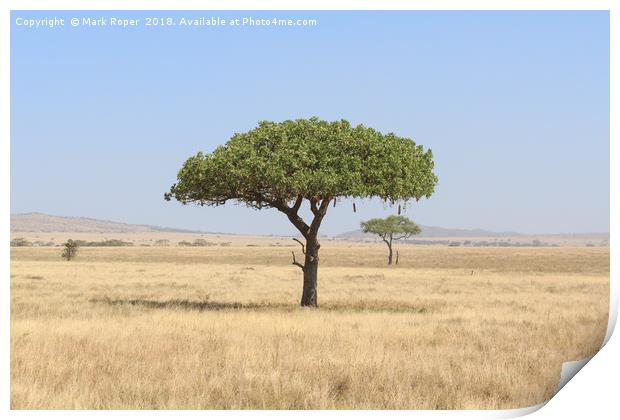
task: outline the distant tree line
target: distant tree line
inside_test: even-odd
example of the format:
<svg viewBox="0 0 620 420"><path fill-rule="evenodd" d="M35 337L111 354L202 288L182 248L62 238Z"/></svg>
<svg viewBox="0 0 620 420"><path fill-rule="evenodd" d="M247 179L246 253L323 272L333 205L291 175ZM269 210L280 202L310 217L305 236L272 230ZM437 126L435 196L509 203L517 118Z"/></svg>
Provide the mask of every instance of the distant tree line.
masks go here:
<svg viewBox="0 0 620 420"><path fill-rule="evenodd" d="M25 247L38 246L36 247L43 246L58 246L52 241L40 241L42 240L32 241L32 242L22 237L17 237L19 238L15 238L10 241L10 246L13 247Z"/></svg>
<svg viewBox="0 0 620 420"><path fill-rule="evenodd" d="M178 246L189 247L196 247L221 246L229 246L231 242L220 242L222 243L209 242L203 239L196 239L192 242L186 241L185 240L178 242Z"/></svg>
<svg viewBox="0 0 620 420"><path fill-rule="evenodd" d="M33 245L33 243L29 241L22 237L18 237L20 238L15 238L11 240L10 245L12 247L28 247Z"/></svg>
<svg viewBox="0 0 620 420"><path fill-rule="evenodd" d="M560 246L559 244L544 242L537 239L529 242L486 240L465 240L461 241L437 239L411 239L407 240L402 240L403 243L415 245L439 245L455 247L463 246L464 247L556 247ZM590 242L584 246L597 246ZM606 246L604 241L599 244L599 246ZM371 240L365 240L362 242L374 242Z"/></svg>
<svg viewBox="0 0 620 420"><path fill-rule="evenodd" d="M80 247L110 247L129 246L133 246L133 243L117 239L108 239L110 240L97 241L93 241L75 240L74 242Z"/></svg>
<svg viewBox="0 0 620 420"><path fill-rule="evenodd" d="M80 247L105 247L128 246L133 246L133 243L117 239L108 239L110 240L96 241L74 240L73 239L73 243ZM20 247L43 246L60 246L51 241L30 241L25 238L21 237L17 237L10 241L10 247ZM66 243L61 244L64 246Z"/></svg>

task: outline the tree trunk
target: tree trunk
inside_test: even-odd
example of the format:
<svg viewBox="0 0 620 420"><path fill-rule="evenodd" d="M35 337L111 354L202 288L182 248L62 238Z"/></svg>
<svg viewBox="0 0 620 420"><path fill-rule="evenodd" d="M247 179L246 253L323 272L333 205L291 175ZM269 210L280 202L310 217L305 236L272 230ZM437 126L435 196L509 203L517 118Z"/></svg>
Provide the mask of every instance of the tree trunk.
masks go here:
<svg viewBox="0 0 620 420"><path fill-rule="evenodd" d="M393 264L392 263L393 257L392 242L392 238L391 235L389 241L386 241L387 244L389 249L388 264L389 265Z"/></svg>
<svg viewBox="0 0 620 420"><path fill-rule="evenodd" d="M305 239L306 243L305 248L302 243L302 251L305 255L305 260L303 265L295 261L295 257L293 252L293 264L303 269L303 288L301 302L302 307L318 307L317 294L318 262L319 262L318 252L320 247L318 240L318 233L322 220L326 213L330 203L333 197L329 196L320 198L312 197L308 198L310 205L310 209L314 216L310 225L306 224L302 218L297 215L304 198L301 194L297 196L294 204L290 207L285 203L276 203L275 207L279 210L286 214L288 218L299 231Z"/></svg>
<svg viewBox="0 0 620 420"><path fill-rule="evenodd" d="M307 238L306 243L306 253L303 274L303 289L301 301L301 307L318 307L317 297L318 261L319 263L318 251L320 247L316 236Z"/></svg>

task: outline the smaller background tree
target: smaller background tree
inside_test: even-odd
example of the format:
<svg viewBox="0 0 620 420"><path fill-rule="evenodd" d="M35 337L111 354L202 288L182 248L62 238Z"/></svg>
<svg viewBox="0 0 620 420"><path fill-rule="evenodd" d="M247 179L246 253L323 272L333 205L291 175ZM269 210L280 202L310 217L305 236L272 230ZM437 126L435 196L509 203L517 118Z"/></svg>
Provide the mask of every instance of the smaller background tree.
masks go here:
<svg viewBox="0 0 620 420"><path fill-rule="evenodd" d="M64 244L63 243L64 247L61 257L66 260L70 261L74 259L77 253L79 246L76 242L71 239L69 239Z"/></svg>
<svg viewBox="0 0 620 420"><path fill-rule="evenodd" d="M392 244L394 240L399 240L406 239L421 232L421 228L415 223L406 217L391 215L384 219L378 218L371 219L361 223L361 227L364 233L371 233L379 236L387 245L389 249L388 264L392 264L393 256L393 251Z"/></svg>

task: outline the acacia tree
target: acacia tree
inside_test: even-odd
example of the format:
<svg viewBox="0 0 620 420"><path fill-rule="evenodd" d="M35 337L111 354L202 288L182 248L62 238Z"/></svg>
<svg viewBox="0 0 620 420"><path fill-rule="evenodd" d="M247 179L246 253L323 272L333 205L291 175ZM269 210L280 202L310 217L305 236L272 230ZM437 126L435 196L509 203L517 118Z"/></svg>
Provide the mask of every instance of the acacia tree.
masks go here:
<svg viewBox="0 0 620 420"><path fill-rule="evenodd" d="M192 203L204 206L221 206L230 200L257 209L272 208L282 212L306 240L302 250L305 256L303 264L293 260L303 271L302 306L317 306L317 279L320 245L318 239L319 229L331 202L341 198L377 197L391 204L431 196L438 178L433 173L434 162L431 150L426 150L409 139L390 133L384 134L363 125L352 126L345 120L328 122L312 118L274 122L263 121L255 128L245 133L235 133L228 142L207 155L200 152L186 160L177 176L177 181L165 195L166 200L175 199L184 204ZM312 219L304 220L300 214L301 205L308 205Z"/></svg>
<svg viewBox="0 0 620 420"><path fill-rule="evenodd" d="M421 232L421 228L415 223L406 217L391 215L384 219L378 218L371 219L361 223L361 227L364 233L371 233L379 236L387 245L389 250L388 259L388 264L392 265L393 255L392 242L395 240L400 240L408 238Z"/></svg>

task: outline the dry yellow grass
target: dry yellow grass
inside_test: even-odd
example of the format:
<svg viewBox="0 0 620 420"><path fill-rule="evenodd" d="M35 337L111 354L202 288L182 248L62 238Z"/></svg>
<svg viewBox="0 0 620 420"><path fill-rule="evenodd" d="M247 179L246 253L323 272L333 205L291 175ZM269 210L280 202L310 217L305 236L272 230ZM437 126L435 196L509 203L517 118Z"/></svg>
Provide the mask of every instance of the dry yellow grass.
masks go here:
<svg viewBox="0 0 620 420"><path fill-rule="evenodd" d="M607 324L609 289L609 248L494 248L401 247L401 265L385 267L385 250L382 246L327 243L322 247L319 274L319 309L298 309L302 273L290 263L290 246L241 246L198 248L82 248L76 262L60 261L58 248L13 248L11 266L11 406L15 409L65 408L398 408L419 409L518 408L548 400L557 385L562 361L581 359L599 349Z"/></svg>

